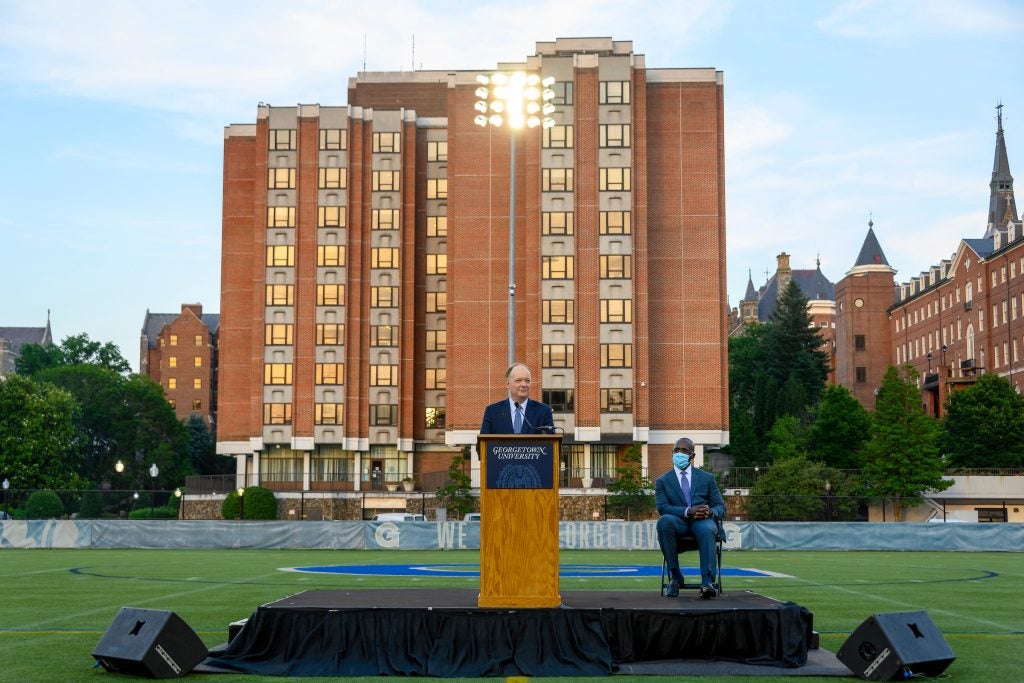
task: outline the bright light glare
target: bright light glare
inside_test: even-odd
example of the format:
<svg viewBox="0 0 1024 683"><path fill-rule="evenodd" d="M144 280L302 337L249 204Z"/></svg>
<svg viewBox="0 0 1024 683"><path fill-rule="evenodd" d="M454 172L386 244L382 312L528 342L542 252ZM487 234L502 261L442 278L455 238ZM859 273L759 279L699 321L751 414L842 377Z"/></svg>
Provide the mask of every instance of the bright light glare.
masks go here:
<svg viewBox="0 0 1024 683"><path fill-rule="evenodd" d="M503 73L499 72L488 76L481 74L477 76L477 82L486 87L477 87L474 93L478 99L474 105L475 110L480 113L473 121L478 125L500 126L506 124L515 128L526 126L533 128L542 125L549 127L555 123L540 119L539 114L547 115L554 112L554 106L546 102L556 97L553 91L538 87L549 85L555 81L552 77L542 78L539 74L521 72Z"/></svg>

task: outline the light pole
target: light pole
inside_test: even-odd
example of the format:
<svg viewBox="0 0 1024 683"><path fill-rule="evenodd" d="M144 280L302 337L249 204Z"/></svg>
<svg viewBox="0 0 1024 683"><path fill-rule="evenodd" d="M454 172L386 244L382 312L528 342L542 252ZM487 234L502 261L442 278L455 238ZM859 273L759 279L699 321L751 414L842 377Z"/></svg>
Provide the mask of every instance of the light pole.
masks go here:
<svg viewBox="0 0 1024 683"><path fill-rule="evenodd" d="M478 113L473 122L482 127L501 127L507 125L510 131L509 239L508 274L509 279L508 308L508 366L516 362L515 341L515 243L516 231L515 214L516 192L516 133L520 128L552 127L555 121L548 116L556 110L550 100L554 99L555 93L549 88L554 82L553 76L542 79L539 75L520 72L505 73L499 72L489 76L482 74L477 76L478 87L475 91L477 100L474 106Z"/></svg>
<svg viewBox="0 0 1024 683"><path fill-rule="evenodd" d="M177 500L178 498L177 507L178 507L177 514L177 518L181 519L182 514L181 505L182 491L180 486L175 488L174 495Z"/></svg>
<svg viewBox="0 0 1024 683"><path fill-rule="evenodd" d="M4 495L4 518L9 520L9 515L7 495L8 490L10 486L10 481L5 477L2 483L2 487Z"/></svg>
<svg viewBox="0 0 1024 683"><path fill-rule="evenodd" d="M244 494L245 490L242 486L237 489L237 493L239 498L239 520L244 520Z"/></svg>
<svg viewBox="0 0 1024 683"><path fill-rule="evenodd" d="M155 506L155 491L156 481L159 474L159 468L154 462L149 469L149 473L151 477L151 520L154 516Z"/></svg>
<svg viewBox="0 0 1024 683"><path fill-rule="evenodd" d="M824 487L826 495L826 505L825 509L826 517L826 521L831 521L832 518L831 507L832 509L831 500L832 483L827 479L824 484Z"/></svg>

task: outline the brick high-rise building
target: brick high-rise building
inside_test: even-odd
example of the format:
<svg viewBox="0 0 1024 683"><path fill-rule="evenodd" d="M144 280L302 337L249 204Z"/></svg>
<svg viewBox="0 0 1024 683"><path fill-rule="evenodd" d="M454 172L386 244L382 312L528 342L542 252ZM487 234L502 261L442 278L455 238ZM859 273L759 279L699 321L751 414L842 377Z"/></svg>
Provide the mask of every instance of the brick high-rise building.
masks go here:
<svg viewBox="0 0 1024 683"><path fill-rule="evenodd" d="M362 73L349 81L348 106L258 107L256 124L229 125L225 132L218 453L237 457L239 473L278 489L367 490L406 476L445 472L453 454L472 451L484 406L506 394L511 133L474 124L478 70ZM562 485L600 486L612 476L626 447L640 441L651 475L668 468L674 439L687 434L702 448L728 443L723 74L713 69L649 68L628 42L597 37L539 42L534 56L498 67L554 77L554 125L515 134L516 358L533 369L533 396L551 404L565 436Z"/></svg>
<svg viewBox="0 0 1024 683"><path fill-rule="evenodd" d="M210 424L216 424L217 372L217 354L219 315L203 313L201 304L182 304L180 314L146 312L140 340L140 374L148 376L162 385L165 395L179 419L186 420L192 415L200 415Z"/></svg>

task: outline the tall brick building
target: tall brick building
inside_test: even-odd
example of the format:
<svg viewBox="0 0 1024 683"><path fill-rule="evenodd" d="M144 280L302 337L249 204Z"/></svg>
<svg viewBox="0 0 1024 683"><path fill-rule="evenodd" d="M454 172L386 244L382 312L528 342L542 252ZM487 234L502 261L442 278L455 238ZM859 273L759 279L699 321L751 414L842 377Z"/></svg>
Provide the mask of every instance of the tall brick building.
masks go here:
<svg viewBox="0 0 1024 683"><path fill-rule="evenodd" d="M203 314L202 304L182 304L180 313L152 313L147 311L142 328L140 342L140 374L148 376L162 385L165 395L179 419L184 420L195 414L205 418L208 424L216 424L217 373L217 354L219 314Z"/></svg>
<svg viewBox="0 0 1024 683"><path fill-rule="evenodd" d="M474 124L478 70L362 73L349 81L348 106L259 106L255 124L229 125L225 132L218 453L237 457L239 474L280 489L368 490L403 477L445 472L453 454L470 453L477 473L476 439L483 408L506 393L511 133ZM671 443L685 433L703 448L728 442L723 75L713 69L649 69L628 41L582 37L541 43L524 62L497 66L554 77L554 127L522 130L515 135L516 358L533 368L534 396L551 404L564 435L563 486L602 486L632 442L643 442L645 463L653 475L669 466Z"/></svg>

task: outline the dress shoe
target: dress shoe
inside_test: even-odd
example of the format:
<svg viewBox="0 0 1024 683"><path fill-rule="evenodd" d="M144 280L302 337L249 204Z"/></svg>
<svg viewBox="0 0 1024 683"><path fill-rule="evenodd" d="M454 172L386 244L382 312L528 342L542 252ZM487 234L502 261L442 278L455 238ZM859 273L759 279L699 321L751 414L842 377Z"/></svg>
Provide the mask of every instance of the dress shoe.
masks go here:
<svg viewBox="0 0 1024 683"><path fill-rule="evenodd" d="M717 592L715 588L711 586L701 586L699 597L702 599L712 599L717 596Z"/></svg>
<svg viewBox="0 0 1024 683"><path fill-rule="evenodd" d="M672 579L666 588L665 597L674 598L678 597L679 594L680 584L678 580Z"/></svg>

